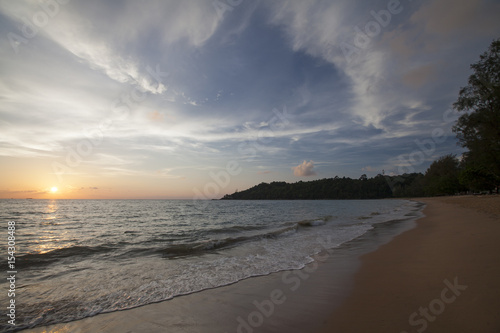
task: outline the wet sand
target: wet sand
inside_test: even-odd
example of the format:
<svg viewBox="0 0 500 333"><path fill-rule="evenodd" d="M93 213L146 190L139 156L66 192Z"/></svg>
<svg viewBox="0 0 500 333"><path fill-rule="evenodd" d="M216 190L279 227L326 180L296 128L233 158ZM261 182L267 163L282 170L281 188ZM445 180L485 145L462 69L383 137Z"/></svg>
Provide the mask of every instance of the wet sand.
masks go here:
<svg viewBox="0 0 500 333"><path fill-rule="evenodd" d="M382 246L376 251L363 256L361 268L354 276L354 287L350 295L328 320L326 326L317 332L483 332L500 332L500 196L461 197L427 198L418 200L427 203L424 213L426 217L419 220L416 228L398 236L389 243Z"/></svg>

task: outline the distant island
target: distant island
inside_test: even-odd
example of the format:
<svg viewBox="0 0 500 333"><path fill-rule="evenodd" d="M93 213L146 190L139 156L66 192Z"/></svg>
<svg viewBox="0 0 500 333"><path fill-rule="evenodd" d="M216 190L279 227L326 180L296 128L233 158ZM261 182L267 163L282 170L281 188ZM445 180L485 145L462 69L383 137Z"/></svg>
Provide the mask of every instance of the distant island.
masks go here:
<svg viewBox="0 0 500 333"><path fill-rule="evenodd" d="M399 176L378 175L372 178L363 175L358 179L353 179L345 177L339 177L310 181L301 181L294 183L278 182L262 183L249 189L231 194L226 195L220 200L311 200L334 199L377 199L399 197L412 197L424 195L423 187L424 175L420 173L413 173Z"/></svg>

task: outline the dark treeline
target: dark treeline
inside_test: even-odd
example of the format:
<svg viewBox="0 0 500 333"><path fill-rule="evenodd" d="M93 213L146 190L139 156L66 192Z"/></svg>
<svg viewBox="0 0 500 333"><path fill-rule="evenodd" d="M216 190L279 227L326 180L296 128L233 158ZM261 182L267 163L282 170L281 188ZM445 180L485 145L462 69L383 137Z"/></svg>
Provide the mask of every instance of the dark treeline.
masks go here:
<svg viewBox="0 0 500 333"><path fill-rule="evenodd" d="M458 100L454 104L454 109L462 113L452 130L457 134L459 144L467 150L460 159L451 154L441 157L432 163L425 174L415 173L396 176L378 175L370 179L363 175L358 179L339 177L305 182L301 181L291 184L283 182L262 183L247 190L229 195L222 198L228 200L252 200L261 199L265 200L288 199L377 199L381 198L449 195L466 192L498 192L500 184L500 39L492 42L488 50L480 56L480 61L471 65L473 73L469 78L467 86L460 89Z"/></svg>
<svg viewBox="0 0 500 333"><path fill-rule="evenodd" d="M363 177L358 180L344 177L342 178L337 177L312 181L292 183L281 182L263 183L241 192L237 192L231 195L227 195L222 199L231 200L276 200L281 199L286 200L305 199L309 200L318 199L355 199L384 198L391 196L391 189L383 176L379 176L369 179Z"/></svg>
<svg viewBox="0 0 500 333"><path fill-rule="evenodd" d="M387 198L392 196L392 192L386 177L381 175L368 179L364 174L360 179L342 178L338 177L305 182L301 181L294 183L279 182L263 183L241 192L237 192L231 195L226 195L222 200L300 200L329 199L366 199Z"/></svg>
<svg viewBox="0 0 500 333"><path fill-rule="evenodd" d="M379 175L369 179L364 173L359 179L353 179L346 177L339 177L303 182L290 183L282 182L262 183L244 191L238 192L224 196L223 200L288 200L343 199L373 199L430 196L451 195L468 192L477 192L499 190L490 182L478 182L477 179L471 182L471 176L466 161L460 162L455 156L450 154L442 157L432 163L425 173L414 173L395 176Z"/></svg>
<svg viewBox="0 0 500 333"><path fill-rule="evenodd" d="M379 175L372 178L363 175L358 179L353 179L346 177L339 177L303 182L290 183L282 182L262 183L244 191L238 192L224 196L222 200L307 200L330 199L374 199L446 195L455 194L467 190L465 186L460 183L460 166L457 159L451 155L447 155L432 164L425 174L419 173L406 174L397 176ZM450 165L454 172L450 172Z"/></svg>
<svg viewBox="0 0 500 333"><path fill-rule="evenodd" d="M303 182L290 183L282 182L262 183L244 191L238 192L224 196L222 200L306 200L329 199L374 199L431 196L452 195L467 192L490 191L494 189L486 183L476 188L477 182L470 183L469 174L466 164L460 162L455 156L450 154L442 157L432 163L425 173L414 173L395 176L379 175L369 179L364 173L358 180L346 177L339 177Z"/></svg>

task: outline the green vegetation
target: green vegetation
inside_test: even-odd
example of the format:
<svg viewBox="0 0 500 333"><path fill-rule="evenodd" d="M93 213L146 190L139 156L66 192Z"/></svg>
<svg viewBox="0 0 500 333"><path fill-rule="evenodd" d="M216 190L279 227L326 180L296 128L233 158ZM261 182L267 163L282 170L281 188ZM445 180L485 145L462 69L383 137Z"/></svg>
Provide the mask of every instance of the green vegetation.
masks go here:
<svg viewBox="0 0 500 333"><path fill-rule="evenodd" d="M224 196L223 200L237 200L316 199L378 199L382 198L451 195L462 192L473 191L473 192L498 190L500 183L500 38L491 44L487 52L481 55L479 61L471 66L473 73L469 78L467 86L460 89L458 100L453 106L458 112L463 112L453 129L461 146L469 150L463 154L461 161L451 154L441 157L432 163L425 174L415 173L396 176L378 175L372 179L363 175L358 179L340 177L305 182L301 181L291 184L283 182L262 183L247 190Z"/></svg>
<svg viewBox="0 0 500 333"><path fill-rule="evenodd" d="M262 183L244 191L238 192L224 196L222 200L307 200L330 199L376 199L400 197L414 197L428 195L437 195L454 194L459 188L457 177L447 176L441 178L440 175L449 164L459 164L453 156L447 156L435 162L431 166L425 176L420 173L405 174L401 176L378 175L372 178L368 178L363 174L359 179L343 178L338 177L305 182L301 181L294 183L278 182ZM438 181L434 178L438 176Z"/></svg>
<svg viewBox="0 0 500 333"><path fill-rule="evenodd" d="M466 188L460 184L459 180L460 168L460 164L458 160L455 156L450 154L442 157L432 163L428 169L424 177L423 184L424 194L428 196L445 195L450 195L461 192L466 191Z"/></svg>
<svg viewBox="0 0 500 333"><path fill-rule="evenodd" d="M479 61L471 66L473 73L469 78L468 85L460 90L458 99L454 106L457 111L465 112L458 120L453 129L461 145L469 150L463 156L462 170L459 177L461 184L475 191L484 190L490 190L500 185L500 38L491 44L487 52L481 55Z"/></svg>
<svg viewBox="0 0 500 333"><path fill-rule="evenodd" d="M364 175L357 180L345 177L341 178L337 177L333 178L305 182L301 181L291 184L283 182L262 183L247 190L230 195L226 195L223 200L275 200L280 199L287 200L304 199L302 200L321 199L363 199L386 198L392 196L392 192L388 182L382 175L369 179Z"/></svg>

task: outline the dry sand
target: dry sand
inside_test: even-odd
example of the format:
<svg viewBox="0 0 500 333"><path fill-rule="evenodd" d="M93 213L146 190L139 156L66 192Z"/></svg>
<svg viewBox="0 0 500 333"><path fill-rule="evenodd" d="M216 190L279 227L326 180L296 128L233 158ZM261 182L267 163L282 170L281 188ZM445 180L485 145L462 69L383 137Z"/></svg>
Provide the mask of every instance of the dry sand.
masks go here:
<svg viewBox="0 0 500 333"><path fill-rule="evenodd" d="M334 312L321 332L493 332L500 333L500 219L500 196L471 197L418 198L427 205L423 212L428 216L419 220L416 228L398 236L389 243L382 246L376 251L363 256L361 268L354 276L354 289L343 305Z"/></svg>

